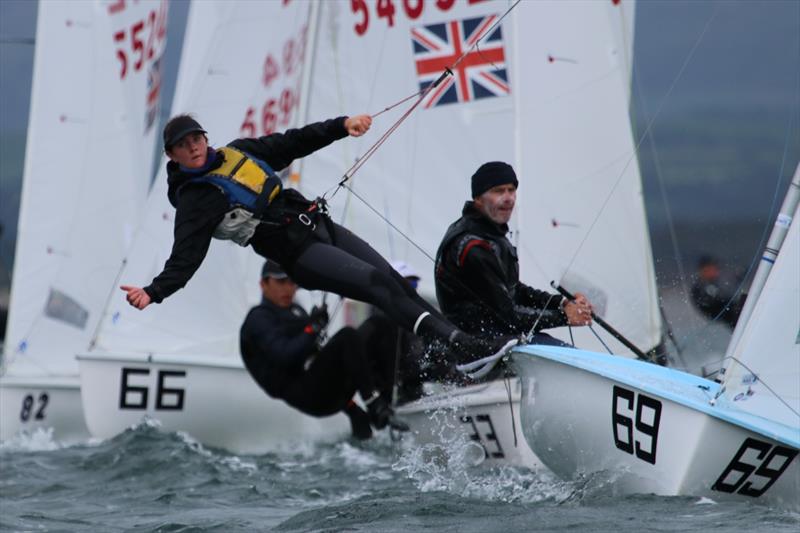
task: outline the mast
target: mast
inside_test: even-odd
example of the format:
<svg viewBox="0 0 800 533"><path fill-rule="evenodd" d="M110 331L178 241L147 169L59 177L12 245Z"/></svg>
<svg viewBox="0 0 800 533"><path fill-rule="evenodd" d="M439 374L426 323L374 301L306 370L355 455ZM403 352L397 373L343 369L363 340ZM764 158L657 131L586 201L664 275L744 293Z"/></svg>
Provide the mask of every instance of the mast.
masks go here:
<svg viewBox="0 0 800 533"><path fill-rule="evenodd" d="M783 203L764 251L744 305L725 355L725 363L721 372L723 381L727 381L725 376L732 363L731 358L735 351L759 297L781 248L783 244L797 206L800 201L800 164L798 164Z"/></svg>
<svg viewBox="0 0 800 533"><path fill-rule="evenodd" d="M515 111L513 114L514 148L514 167L519 176L525 176L525 169L523 165L521 135L521 122L518 115ZM516 13L511 12L510 20L512 28L513 60L513 68L509 76L517 77L521 67L519 40L519 18ZM522 214L525 209L525 202L517 202L514 215L514 223L513 242L514 246L519 246L520 240ZM520 109L521 91L515 90L512 91L513 105L514 110Z"/></svg>
<svg viewBox="0 0 800 533"><path fill-rule="evenodd" d="M321 2L311 2L309 6L308 25L306 35L306 41L304 50L303 67L300 94L300 111L297 116L296 128L303 125L307 122L309 108L309 98L312 78L314 67L314 59L316 55L316 44L318 36L319 19L321 12ZM304 157L298 161L296 172L292 172L293 178L299 180L302 175Z"/></svg>

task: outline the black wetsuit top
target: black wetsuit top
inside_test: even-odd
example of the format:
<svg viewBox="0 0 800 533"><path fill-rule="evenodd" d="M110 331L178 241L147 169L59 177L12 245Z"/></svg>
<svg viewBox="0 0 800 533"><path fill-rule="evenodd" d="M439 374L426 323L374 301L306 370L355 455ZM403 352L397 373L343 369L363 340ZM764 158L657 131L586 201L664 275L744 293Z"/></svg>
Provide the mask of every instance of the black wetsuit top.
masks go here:
<svg viewBox="0 0 800 533"><path fill-rule="evenodd" d="M295 304L288 308L281 308L266 300L250 310L240 330L240 349L244 364L250 373L268 394L274 397L281 398L289 381L296 378L302 374L306 360L316 351L316 334L303 331L309 323L309 315L299 305Z"/></svg>
<svg viewBox="0 0 800 533"><path fill-rule="evenodd" d="M317 333L305 329L311 318L300 306L294 304L288 308L281 308L266 300L250 310L240 330L240 350L244 364L250 374L266 393L275 398L279 398L301 411L312 416L326 416L344 410L357 391L365 398L369 398L375 389L371 373L372 366L364 349L364 342L355 329L348 327L342 328L320 350L317 345Z"/></svg>
<svg viewBox="0 0 800 533"><path fill-rule="evenodd" d="M489 335L526 334L539 319L536 330L567 325L567 318L560 308L562 297L532 288L519 281L519 270L516 249L507 238L508 228L506 224L498 225L486 217L469 201L464 205L461 218L449 227L437 252L435 272L436 295L442 311L447 318L463 330L474 334Z"/></svg>

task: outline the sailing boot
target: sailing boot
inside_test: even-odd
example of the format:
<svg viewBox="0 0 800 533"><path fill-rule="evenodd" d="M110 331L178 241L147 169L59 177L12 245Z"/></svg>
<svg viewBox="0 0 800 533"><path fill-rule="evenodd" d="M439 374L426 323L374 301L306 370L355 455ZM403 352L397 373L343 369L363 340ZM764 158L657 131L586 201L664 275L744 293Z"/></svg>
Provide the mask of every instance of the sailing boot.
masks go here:
<svg viewBox="0 0 800 533"><path fill-rule="evenodd" d="M423 312L417 319L413 328L413 333L433 342L439 342L446 341L445 347L453 350L456 362L460 364L470 362L497 354L504 349L509 342L518 337L510 335L502 336L489 339L480 338L464 332L450 324L437 318L428 312Z"/></svg>
<svg viewBox="0 0 800 533"><path fill-rule="evenodd" d="M504 335L487 339L474 336L458 330L451 336L450 345L453 349L458 363L462 364L471 362L498 354L502 351L509 349L508 344L514 340L518 340L518 337L511 335Z"/></svg>
<svg viewBox="0 0 800 533"><path fill-rule="evenodd" d="M366 440L372 437L372 429L370 426L370 416L351 399L346 406L344 410L350 421L352 433L353 437L358 440Z"/></svg>
<svg viewBox="0 0 800 533"><path fill-rule="evenodd" d="M388 425L391 428L398 431L409 431L410 428L406 422L396 416L393 410L379 394L376 390L369 399L365 400L371 423L377 429L382 429Z"/></svg>

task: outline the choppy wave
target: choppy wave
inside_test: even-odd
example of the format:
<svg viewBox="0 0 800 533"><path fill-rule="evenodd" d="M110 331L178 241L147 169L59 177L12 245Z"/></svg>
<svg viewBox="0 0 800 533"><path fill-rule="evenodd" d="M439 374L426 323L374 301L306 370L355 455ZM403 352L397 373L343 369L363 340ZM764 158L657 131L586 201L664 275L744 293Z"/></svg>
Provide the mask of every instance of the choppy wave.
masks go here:
<svg viewBox="0 0 800 533"><path fill-rule="evenodd" d="M398 445L385 434L365 443L347 440L326 444L310 444L291 450L259 455L238 455L200 444L189 435L163 431L156 423L144 422L107 441L63 446L45 431L0 444L0 502L0 531L195 531L200 532L345 530L358 531L450 531L585 530L589 531L652 530L695 531L736 531L749 530L797 531L799 516L748 504L720 502L713 506L698 498L617 497L597 478L580 484L564 484L543 473L523 469L475 467L475 455L458 439L447 444L452 448L431 452L407 440Z"/></svg>

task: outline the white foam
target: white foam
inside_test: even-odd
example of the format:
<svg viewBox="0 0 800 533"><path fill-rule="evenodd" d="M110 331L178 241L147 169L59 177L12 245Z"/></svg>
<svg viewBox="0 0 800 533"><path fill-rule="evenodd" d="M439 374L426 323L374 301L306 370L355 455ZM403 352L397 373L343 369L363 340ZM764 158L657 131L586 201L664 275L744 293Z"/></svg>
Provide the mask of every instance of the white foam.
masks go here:
<svg viewBox="0 0 800 533"><path fill-rule="evenodd" d="M484 464L485 450L454 425L457 417L452 414L461 407L455 405L433 411L430 418L435 429L434 441L419 445L412 439L404 439L401 454L392 469L403 473L415 483L422 492L443 491L461 496L493 501L530 503L550 499L564 499L574 492L571 486L557 480L549 473L508 466L498 466L487 468Z"/></svg>
<svg viewBox="0 0 800 533"><path fill-rule="evenodd" d="M0 450L5 451L31 451L35 452L42 451L51 451L61 449L64 445L53 438L53 428L37 428L31 431L23 431L4 441L0 442Z"/></svg>
<svg viewBox="0 0 800 533"><path fill-rule="evenodd" d="M717 505L717 502L709 498L705 497L701 497L696 503L695 501L695 505Z"/></svg>
<svg viewBox="0 0 800 533"><path fill-rule="evenodd" d="M178 431L176 434L188 449L210 460L210 462L222 465L233 471L251 474L259 470L255 463L243 461L239 456L222 456L218 455L204 447L199 441L186 432Z"/></svg>
<svg viewBox="0 0 800 533"><path fill-rule="evenodd" d="M129 430L135 431L141 428L151 428L158 429L162 427L162 424L160 420L151 417L147 415L145 415L137 422L128 427Z"/></svg>

